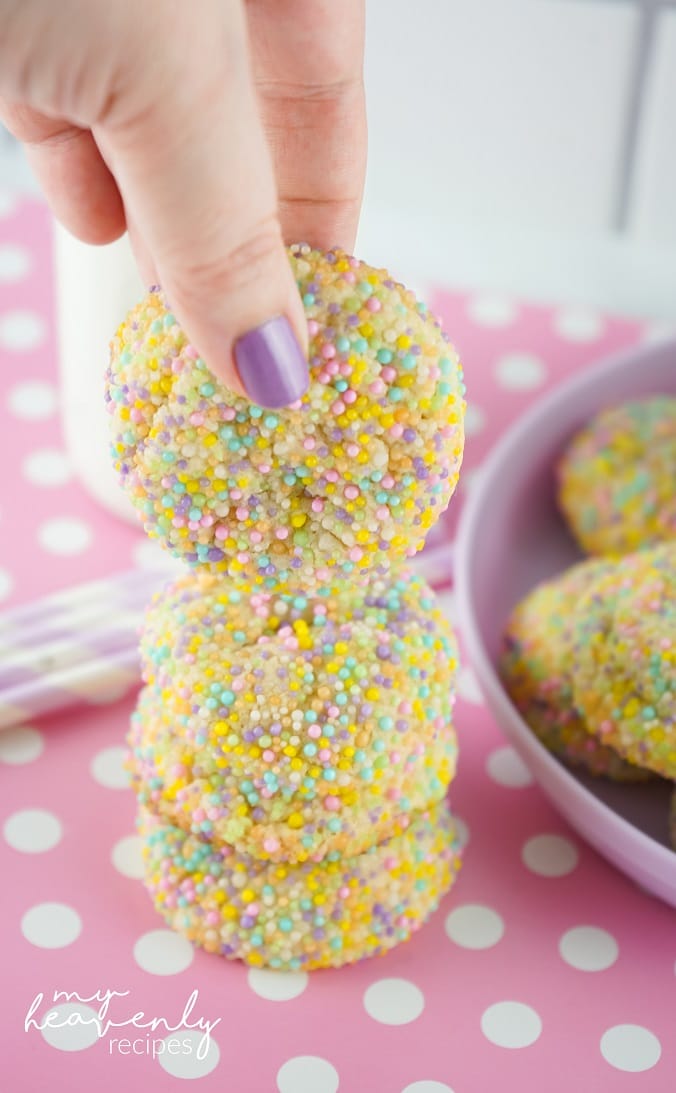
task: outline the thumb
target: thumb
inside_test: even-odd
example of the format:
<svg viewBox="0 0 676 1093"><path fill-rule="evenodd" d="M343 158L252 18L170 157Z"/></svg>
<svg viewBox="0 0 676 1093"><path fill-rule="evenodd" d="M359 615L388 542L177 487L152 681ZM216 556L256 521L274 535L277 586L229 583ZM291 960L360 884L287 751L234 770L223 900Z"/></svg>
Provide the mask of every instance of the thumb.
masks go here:
<svg viewBox="0 0 676 1093"><path fill-rule="evenodd" d="M173 16L164 35L156 23L153 29L154 49L143 54L143 64L130 55L130 70L119 83L122 90L93 132L122 195L128 219L139 233L173 309L210 369L230 387L244 392L253 401L267 407L282 407L295 401L308 389L307 330L302 306L284 246L278 217L275 181L250 76L246 24L241 0L203 0L198 17L186 13L187 5L172 5Z"/></svg>

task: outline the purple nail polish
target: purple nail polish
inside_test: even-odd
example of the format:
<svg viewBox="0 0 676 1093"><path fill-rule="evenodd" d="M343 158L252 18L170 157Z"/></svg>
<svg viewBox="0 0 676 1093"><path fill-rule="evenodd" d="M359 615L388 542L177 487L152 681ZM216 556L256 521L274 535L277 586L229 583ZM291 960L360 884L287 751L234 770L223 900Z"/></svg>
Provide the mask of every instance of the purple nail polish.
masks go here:
<svg viewBox="0 0 676 1093"><path fill-rule="evenodd" d="M277 316L239 338L234 345L234 355L238 373L243 386L252 401L267 408L279 408L290 405L304 394L309 384L308 364L289 321L285 316Z"/></svg>

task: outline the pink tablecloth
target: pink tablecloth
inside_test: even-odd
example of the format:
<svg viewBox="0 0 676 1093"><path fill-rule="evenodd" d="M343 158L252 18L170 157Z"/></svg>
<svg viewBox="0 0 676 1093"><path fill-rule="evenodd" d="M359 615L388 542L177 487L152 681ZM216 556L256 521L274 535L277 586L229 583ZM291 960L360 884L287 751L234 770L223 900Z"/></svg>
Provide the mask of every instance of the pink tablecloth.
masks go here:
<svg viewBox="0 0 676 1093"><path fill-rule="evenodd" d="M676 925L672 911L637 889L578 840L549 806L485 709L470 668L464 665L457 712L462 761L451 799L468 832L465 863L455 888L419 936L386 957L335 972L283 976L247 970L198 951L164 929L141 886L133 804L120 763L131 701L102 694L98 705L0 735L3 985L0 995L1 1084L8 1092L179 1089L181 1077L199 1080L199 1088L241 1093L454 1093L673 1090L676 1070ZM92 577L126 568L145 554L142 537L101 510L76 483L63 450L58 416L48 219L35 203L16 206L0 195L0 598L5 606ZM572 310L559 310L432 288L431 299L465 360L470 403L466 465L443 532L451 539L458 511L488 448L505 426L540 393L586 363L646 335L636 323ZM188 1023L216 1022L205 1059L198 1058L199 1030L175 1032L172 1050L165 1024L152 1032L137 1026L154 1018L176 1025L193 991L198 991ZM113 990L106 1017L125 1026L97 1038L94 1024L84 1024ZM38 1028L55 1007L62 1019L77 1009L72 1026ZM451 591L443 599L453 612Z"/></svg>

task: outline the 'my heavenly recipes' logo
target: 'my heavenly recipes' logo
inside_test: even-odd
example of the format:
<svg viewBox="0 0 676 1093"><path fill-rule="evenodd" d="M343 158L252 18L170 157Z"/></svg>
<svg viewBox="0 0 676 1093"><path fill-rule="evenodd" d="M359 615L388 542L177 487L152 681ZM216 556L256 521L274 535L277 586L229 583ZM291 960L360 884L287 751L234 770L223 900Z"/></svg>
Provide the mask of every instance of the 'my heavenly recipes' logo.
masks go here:
<svg viewBox="0 0 676 1093"><path fill-rule="evenodd" d="M88 1026L94 1030L98 1039L108 1038L108 1052L126 1055L150 1055L154 1058L163 1054L194 1054L199 1061L204 1060L209 1049L211 1033L220 1021L220 1017L211 1020L193 1015L198 999L198 989L193 990L186 1002L181 1015L175 1022L163 1016L150 1016L141 1010L128 1015L132 1005L118 1001L129 996L131 991L108 990L98 990L92 995L81 995L76 992L54 991L51 1001L45 1002L44 992L38 993L30 1004L24 1022L25 1032L39 1031ZM196 1045L193 1037L181 1037L181 1031L201 1030L202 1035Z"/></svg>

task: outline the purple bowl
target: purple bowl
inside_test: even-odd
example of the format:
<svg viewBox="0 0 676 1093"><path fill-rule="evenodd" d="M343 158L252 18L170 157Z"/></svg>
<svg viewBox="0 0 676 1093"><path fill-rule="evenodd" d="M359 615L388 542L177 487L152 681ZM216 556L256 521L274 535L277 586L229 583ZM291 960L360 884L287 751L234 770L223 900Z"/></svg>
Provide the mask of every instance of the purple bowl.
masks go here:
<svg viewBox="0 0 676 1093"><path fill-rule="evenodd" d="M554 464L570 437L600 409L627 399L661 393L676 393L676 339L654 345L643 346L603 362L561 386L541 400L510 429L488 456L463 512L457 547L456 575L462 635L483 693L496 719L558 811L599 852L646 890L676 907L676 855L668 843L668 818L671 783L662 780L635 786L620 785L570 769L549 753L528 728L503 686L496 667L503 629L513 607L532 587L578 561L582 556L567 530L555 502Z"/></svg>

